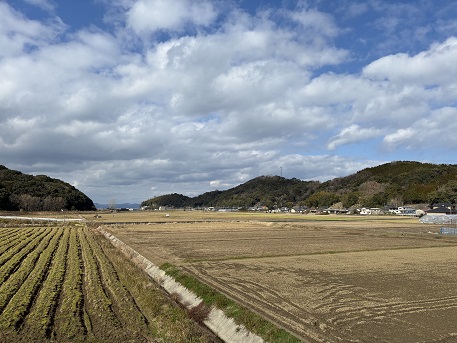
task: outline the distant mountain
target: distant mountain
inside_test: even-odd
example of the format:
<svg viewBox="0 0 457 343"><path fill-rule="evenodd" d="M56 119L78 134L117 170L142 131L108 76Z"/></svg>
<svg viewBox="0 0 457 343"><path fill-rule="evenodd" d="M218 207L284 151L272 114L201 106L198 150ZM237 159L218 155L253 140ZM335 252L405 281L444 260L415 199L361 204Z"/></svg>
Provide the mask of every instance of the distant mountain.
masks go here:
<svg viewBox="0 0 457 343"><path fill-rule="evenodd" d="M21 173L20 171L11 170L0 164L0 210L20 210L33 211L50 210L52 211L64 209L71 210L95 210L95 206L91 199L71 185L58 179L51 178L45 175L39 175L35 176Z"/></svg>
<svg viewBox="0 0 457 343"><path fill-rule="evenodd" d="M313 193L315 189L319 186L319 182L313 181L307 182L296 179L288 179L277 176L260 176L240 185L225 191L221 191L217 190L205 193L192 198L176 193L159 196L142 202L141 206L149 206L155 208L160 206L183 207L206 207L210 206L219 207L238 207L247 208L257 205L264 205L270 207L291 205L304 200Z"/></svg>
<svg viewBox="0 0 457 343"><path fill-rule="evenodd" d="M125 208L130 209L138 209L140 208L140 204L136 203L128 203L110 204L105 204L95 203L95 207L98 209L108 209L112 207L116 208L117 209Z"/></svg>
<svg viewBox="0 0 457 343"><path fill-rule="evenodd" d="M146 200L140 205L154 207L162 206L181 207L205 207L209 206L222 207L235 207L248 208L252 206L266 206L270 208L300 205L311 207L325 207L333 205L347 208L354 206L379 207L389 205L395 207L405 204L412 204L446 202L457 203L457 165L434 164L406 161L397 161L366 169L345 177L338 178L322 183L318 181L302 181L298 179L288 179L277 176L260 176L233 188L223 191L215 190L192 198L177 193L164 195Z"/></svg>

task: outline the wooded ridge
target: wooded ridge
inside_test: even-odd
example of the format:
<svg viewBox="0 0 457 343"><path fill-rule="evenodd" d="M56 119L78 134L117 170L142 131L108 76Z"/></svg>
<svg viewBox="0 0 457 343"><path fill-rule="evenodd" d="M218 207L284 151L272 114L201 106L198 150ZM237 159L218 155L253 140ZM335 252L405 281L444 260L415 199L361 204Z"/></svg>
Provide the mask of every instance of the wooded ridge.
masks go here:
<svg viewBox="0 0 457 343"><path fill-rule="evenodd" d="M34 211L59 211L63 209L70 210L95 210L94 204L90 198L70 184L57 179L51 178L45 175L39 175L35 176L21 173L21 171L11 170L0 164L0 210L9 210L13 211L17 210Z"/></svg>
<svg viewBox="0 0 457 343"><path fill-rule="evenodd" d="M375 207L391 206L396 207L406 204L411 204L447 202L453 203L457 202L457 165L423 163L411 161L398 161L364 169L354 174L324 182L314 181L303 181L295 178L289 179L278 176L260 176L233 188L222 191L217 190L205 193L195 197L190 197L176 193L159 196L143 201L141 205L156 208L163 206L178 208L187 207L218 207L247 209L256 206L264 206L270 209L284 207L303 206L316 208L334 206L349 208L354 206Z"/></svg>

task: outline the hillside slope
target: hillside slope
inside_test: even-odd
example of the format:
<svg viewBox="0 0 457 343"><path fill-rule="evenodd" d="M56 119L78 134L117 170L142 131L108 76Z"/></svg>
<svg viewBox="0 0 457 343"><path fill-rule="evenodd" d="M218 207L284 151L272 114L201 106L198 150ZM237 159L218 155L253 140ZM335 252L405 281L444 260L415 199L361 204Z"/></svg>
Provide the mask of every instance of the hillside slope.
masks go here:
<svg viewBox="0 0 457 343"><path fill-rule="evenodd" d="M457 198L457 165L434 164L406 161L397 161L370 168L367 168L346 177L333 179L322 184L320 188L322 191L338 193L342 201L348 207L357 202L366 206L377 206L386 205L398 206L405 204L448 202L454 203Z"/></svg>
<svg viewBox="0 0 457 343"><path fill-rule="evenodd" d="M73 210L95 210L95 206L91 199L71 185L58 179L54 179L44 175L35 176L21 173L20 171L11 170L0 164L0 210L18 210L35 211L48 210L52 211L64 209Z"/></svg>
<svg viewBox="0 0 457 343"><path fill-rule="evenodd" d="M251 206L262 205L271 208L286 206L303 205L310 207L317 207L330 206L337 203L346 208L356 205L365 206L400 206L404 204L447 202L457 202L457 165L433 164L408 161L397 161L370 168L363 169L355 174L321 183L317 181L302 181L298 179L288 179L277 176L261 176L228 190L208 192L193 198L178 194L165 195L146 200L141 205L153 207L163 206L182 207L187 206L198 207L207 206L247 208Z"/></svg>

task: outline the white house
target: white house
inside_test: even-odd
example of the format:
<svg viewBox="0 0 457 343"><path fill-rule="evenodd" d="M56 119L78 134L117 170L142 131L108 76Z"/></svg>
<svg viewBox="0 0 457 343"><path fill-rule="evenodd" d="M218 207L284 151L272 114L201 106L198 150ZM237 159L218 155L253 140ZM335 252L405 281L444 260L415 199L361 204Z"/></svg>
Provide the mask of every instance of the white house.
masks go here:
<svg viewBox="0 0 457 343"><path fill-rule="evenodd" d="M370 209L368 208L362 208L360 211L360 215L371 215L372 213Z"/></svg>
<svg viewBox="0 0 457 343"><path fill-rule="evenodd" d="M408 207L398 207L398 215L406 215L415 216L416 214L416 210L414 208Z"/></svg>

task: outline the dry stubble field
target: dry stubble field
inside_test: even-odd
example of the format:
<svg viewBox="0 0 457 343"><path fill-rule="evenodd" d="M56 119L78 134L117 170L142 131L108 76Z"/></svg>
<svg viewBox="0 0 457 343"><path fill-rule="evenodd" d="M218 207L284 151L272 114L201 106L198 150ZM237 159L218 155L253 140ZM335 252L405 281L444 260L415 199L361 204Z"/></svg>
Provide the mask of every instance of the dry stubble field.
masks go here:
<svg viewBox="0 0 457 343"><path fill-rule="evenodd" d="M418 223L418 219L392 218L367 219L340 217L318 217L296 215L279 217L270 215L250 217L227 214L213 214L205 219L200 213L197 218L189 213L171 213L169 218L155 216L149 224L109 225L107 229L156 264L170 262L260 314L286 328L306 342L457 342L457 296L456 291L457 269L457 237L444 237L435 234L440 227Z"/></svg>

